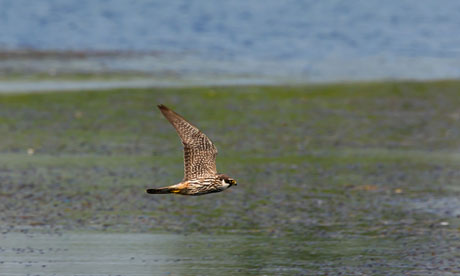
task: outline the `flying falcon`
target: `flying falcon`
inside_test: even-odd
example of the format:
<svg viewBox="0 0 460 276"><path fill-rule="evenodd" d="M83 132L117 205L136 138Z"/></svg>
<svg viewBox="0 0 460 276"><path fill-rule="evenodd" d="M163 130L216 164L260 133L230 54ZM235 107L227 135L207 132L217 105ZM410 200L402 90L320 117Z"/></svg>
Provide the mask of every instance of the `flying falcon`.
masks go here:
<svg viewBox="0 0 460 276"><path fill-rule="evenodd" d="M237 184L235 180L224 174L217 173L216 164L217 149L208 137L197 128L191 124L182 117L164 105L157 105L162 113L173 126L176 130L181 140L184 147L184 177L181 183L165 187L148 189L145 191L150 194L164 194L171 193L185 195L191 195L195 196L204 194L220 192L232 186Z"/></svg>

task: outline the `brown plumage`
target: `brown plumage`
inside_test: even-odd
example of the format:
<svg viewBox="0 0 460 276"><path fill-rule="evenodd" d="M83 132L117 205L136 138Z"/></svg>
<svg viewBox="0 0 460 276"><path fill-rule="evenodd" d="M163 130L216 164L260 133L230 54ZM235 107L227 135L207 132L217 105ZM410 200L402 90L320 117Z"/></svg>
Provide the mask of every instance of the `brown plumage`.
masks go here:
<svg viewBox="0 0 460 276"><path fill-rule="evenodd" d="M176 130L181 140L184 147L184 177L181 183L161 188L147 189L146 192L152 194L160 194L173 193L185 195L200 195L222 191L236 184L236 181L224 174L217 173L216 164L217 149L208 137L197 128L182 117L164 105L158 105L158 107L167 120L171 123Z"/></svg>

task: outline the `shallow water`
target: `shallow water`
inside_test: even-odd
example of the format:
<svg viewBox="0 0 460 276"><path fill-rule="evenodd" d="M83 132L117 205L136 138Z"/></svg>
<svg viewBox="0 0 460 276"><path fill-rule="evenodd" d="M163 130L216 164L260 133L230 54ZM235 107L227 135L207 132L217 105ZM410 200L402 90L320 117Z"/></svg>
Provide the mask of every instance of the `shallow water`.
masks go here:
<svg viewBox="0 0 460 276"><path fill-rule="evenodd" d="M148 79L118 80L96 81L40 81L36 82L14 81L0 82L0 93L29 93L54 91L59 92L72 91L117 89L128 88L173 87L200 86L226 86L231 85L235 86L252 84L267 85L281 83L270 79L254 78L220 79L222 80L210 79L196 78L194 79L170 80Z"/></svg>
<svg viewBox="0 0 460 276"><path fill-rule="evenodd" d="M459 191L460 167L458 120L459 82L437 82L433 83L392 83L303 87L247 87L126 90L32 95L2 95L0 137L0 263L0 275L166 275L316 275L460 275ZM152 112L152 103L171 103L175 109L200 126L222 150L218 160L219 170L237 178L240 185L221 193L200 197L150 196L144 193L145 188L174 183L183 176L182 154L177 136L158 112ZM36 234L46 231L54 234Z"/></svg>
<svg viewBox="0 0 460 276"><path fill-rule="evenodd" d="M135 234L68 233L64 235L9 233L0 237L0 246L1 258L0 269L3 275L182 275L234 275L238 273L246 275L300 275L322 273L354 272L357 276L366 273L409 271L416 268L415 263L403 257L398 257L394 255L403 252L403 245L408 245L407 241L360 237L317 239L310 239L306 237L282 237L244 234L222 235Z"/></svg>

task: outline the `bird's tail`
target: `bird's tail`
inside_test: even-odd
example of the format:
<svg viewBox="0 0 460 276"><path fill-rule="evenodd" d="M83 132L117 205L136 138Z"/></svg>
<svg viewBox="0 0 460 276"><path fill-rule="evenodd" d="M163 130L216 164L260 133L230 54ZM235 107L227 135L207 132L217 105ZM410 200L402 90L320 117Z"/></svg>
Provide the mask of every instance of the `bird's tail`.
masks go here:
<svg viewBox="0 0 460 276"><path fill-rule="evenodd" d="M162 194L175 193L179 193L179 190L176 188L166 187L162 187L164 188L151 188L146 190L146 193L151 194Z"/></svg>

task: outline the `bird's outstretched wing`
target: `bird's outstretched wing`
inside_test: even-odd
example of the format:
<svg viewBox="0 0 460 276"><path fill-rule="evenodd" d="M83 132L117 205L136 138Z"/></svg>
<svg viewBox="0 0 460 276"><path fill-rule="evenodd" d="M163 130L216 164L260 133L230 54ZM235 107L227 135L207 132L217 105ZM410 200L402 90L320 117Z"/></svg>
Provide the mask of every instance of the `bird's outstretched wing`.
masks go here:
<svg viewBox="0 0 460 276"><path fill-rule="evenodd" d="M201 177L213 176L217 173L216 166L217 149L216 148L209 138L196 127L191 124L182 117L164 105L158 105L158 107L167 120L173 125L182 141L184 148L184 181Z"/></svg>

